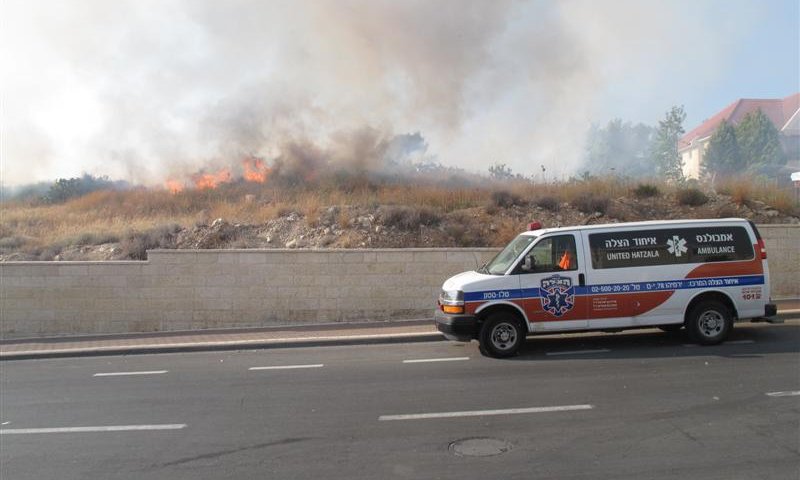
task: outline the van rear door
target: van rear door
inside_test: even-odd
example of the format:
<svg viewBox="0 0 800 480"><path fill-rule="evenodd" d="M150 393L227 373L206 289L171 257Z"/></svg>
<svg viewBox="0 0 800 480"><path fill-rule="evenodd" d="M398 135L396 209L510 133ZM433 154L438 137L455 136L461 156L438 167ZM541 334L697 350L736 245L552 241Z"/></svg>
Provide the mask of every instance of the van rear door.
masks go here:
<svg viewBox="0 0 800 480"><path fill-rule="evenodd" d="M587 325L587 309L583 293L585 281L585 260L581 236L573 233L560 233L540 237L524 256L522 261L515 271L519 275L525 310L533 331L552 330L585 329ZM530 258L528 271L524 267L526 257Z"/></svg>

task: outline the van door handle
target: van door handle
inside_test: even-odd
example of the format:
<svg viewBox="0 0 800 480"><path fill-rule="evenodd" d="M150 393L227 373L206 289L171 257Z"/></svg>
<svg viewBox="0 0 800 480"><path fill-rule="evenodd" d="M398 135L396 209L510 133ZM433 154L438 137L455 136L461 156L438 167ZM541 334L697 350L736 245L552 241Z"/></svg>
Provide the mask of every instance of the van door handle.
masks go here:
<svg viewBox="0 0 800 480"><path fill-rule="evenodd" d="M580 273L578 276L579 286L584 286L585 284L585 275L584 273Z"/></svg>

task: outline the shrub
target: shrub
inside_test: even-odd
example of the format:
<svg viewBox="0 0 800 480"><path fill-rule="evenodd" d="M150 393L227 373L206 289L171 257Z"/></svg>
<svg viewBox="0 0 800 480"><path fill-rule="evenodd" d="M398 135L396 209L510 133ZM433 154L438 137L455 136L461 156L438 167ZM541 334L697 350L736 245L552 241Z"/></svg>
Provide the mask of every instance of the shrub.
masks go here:
<svg viewBox="0 0 800 480"><path fill-rule="evenodd" d="M524 203L519 197L515 195L510 192L503 190L498 190L492 192L490 196L490 204L494 206L503 208L507 208L511 207L515 205L523 205Z"/></svg>
<svg viewBox="0 0 800 480"><path fill-rule="evenodd" d="M791 192L786 190L774 190L771 194L767 195L766 202L774 208L785 215L800 216L800 203L793 199L793 196Z"/></svg>
<svg viewBox="0 0 800 480"><path fill-rule="evenodd" d="M560 201L556 197L550 196L543 196L535 199L534 202L537 206L550 211L558 211L560 206Z"/></svg>
<svg viewBox="0 0 800 480"><path fill-rule="evenodd" d="M444 232L450 236L453 240L454 245L460 247L479 247L487 245L483 229L476 226L473 218L462 212L456 212L448 216L444 228Z"/></svg>
<svg viewBox="0 0 800 480"><path fill-rule="evenodd" d="M735 182L731 187L730 192L731 200L738 205L745 205L750 201L752 197L752 193L750 185L744 182Z"/></svg>
<svg viewBox="0 0 800 480"><path fill-rule="evenodd" d="M119 242L119 236L108 233L96 233L88 232L80 235L70 243L77 245L99 245L107 243Z"/></svg>
<svg viewBox="0 0 800 480"><path fill-rule="evenodd" d="M70 178L68 179L60 178L50 186L45 196L45 200L50 203L62 203L72 198L79 197L88 193L103 190L107 190L119 188L128 188L127 183L122 181L112 181L105 177L97 177L85 174L81 177Z"/></svg>
<svg viewBox="0 0 800 480"><path fill-rule="evenodd" d="M180 225L174 224L157 227L144 232L133 232L128 234L121 242L121 247L123 255L127 258L138 260L146 260L146 252L148 249L163 248L175 248L176 235L181 229Z"/></svg>
<svg viewBox="0 0 800 480"><path fill-rule="evenodd" d="M706 204L709 200L706 194L696 188L685 188L677 191L676 196L679 204L690 206L700 206Z"/></svg>
<svg viewBox="0 0 800 480"><path fill-rule="evenodd" d="M633 195L637 198L641 199L646 198L650 198L659 196L661 192L657 186L652 184L642 183L637 186L633 191Z"/></svg>
<svg viewBox="0 0 800 480"><path fill-rule="evenodd" d="M580 194L574 199L573 203L576 208L582 212L592 214L590 213L598 212L602 214L605 214L610 204L610 199L607 195L590 192L585 192Z"/></svg>
<svg viewBox="0 0 800 480"><path fill-rule="evenodd" d="M13 250L18 248L22 246L26 243L26 238L19 236L10 236L6 237L0 238L0 251Z"/></svg>
<svg viewBox="0 0 800 480"><path fill-rule="evenodd" d="M424 225L429 226L437 225L441 221L441 217L437 213L431 209L424 207L390 206L383 209L382 214L383 223L387 226L396 227L402 230L415 230Z"/></svg>

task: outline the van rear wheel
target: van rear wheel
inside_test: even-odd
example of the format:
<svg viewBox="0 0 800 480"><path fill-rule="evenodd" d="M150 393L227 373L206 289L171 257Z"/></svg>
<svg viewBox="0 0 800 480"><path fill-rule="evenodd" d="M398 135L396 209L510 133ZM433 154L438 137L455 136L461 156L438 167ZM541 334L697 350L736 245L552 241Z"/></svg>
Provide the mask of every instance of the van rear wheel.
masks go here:
<svg viewBox="0 0 800 480"><path fill-rule="evenodd" d="M691 310L688 315L686 324L690 339L695 342L704 345L713 345L718 344L726 339L733 327L733 321L732 316L728 308L722 303L715 301L705 301L700 303Z"/></svg>
<svg viewBox="0 0 800 480"><path fill-rule="evenodd" d="M504 358L516 355L525 339L527 333L523 328L522 323L519 318L511 314L503 312L499 312L490 315L484 323L481 329L479 337L480 348L481 352L489 356L497 358Z"/></svg>

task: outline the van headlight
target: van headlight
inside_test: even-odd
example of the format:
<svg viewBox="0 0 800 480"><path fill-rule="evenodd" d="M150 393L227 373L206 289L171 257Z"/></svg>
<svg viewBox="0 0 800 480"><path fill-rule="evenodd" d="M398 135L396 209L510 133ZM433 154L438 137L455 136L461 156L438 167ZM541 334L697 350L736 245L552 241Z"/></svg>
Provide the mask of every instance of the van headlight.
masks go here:
<svg viewBox="0 0 800 480"><path fill-rule="evenodd" d="M464 292L460 290L443 290L439 297L439 303L441 308L444 313L457 314L464 314Z"/></svg>

